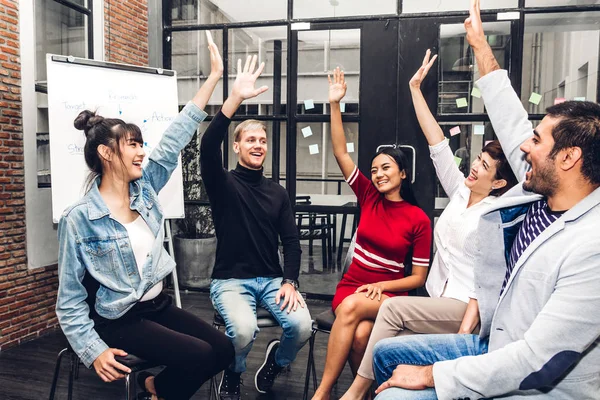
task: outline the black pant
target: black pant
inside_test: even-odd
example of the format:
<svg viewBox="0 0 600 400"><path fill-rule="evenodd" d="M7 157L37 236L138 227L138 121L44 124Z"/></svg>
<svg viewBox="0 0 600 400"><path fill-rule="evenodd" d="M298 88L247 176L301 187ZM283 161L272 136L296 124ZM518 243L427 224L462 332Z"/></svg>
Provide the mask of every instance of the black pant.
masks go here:
<svg viewBox="0 0 600 400"><path fill-rule="evenodd" d="M155 378L155 385L158 396L167 400L189 399L200 387L205 382L228 366L234 359L234 348L226 335L192 314L173 306L168 295L162 293L153 300L138 303L121 318L111 321L100 318L98 332L100 336L110 347L120 349L150 361L166 366Z"/></svg>

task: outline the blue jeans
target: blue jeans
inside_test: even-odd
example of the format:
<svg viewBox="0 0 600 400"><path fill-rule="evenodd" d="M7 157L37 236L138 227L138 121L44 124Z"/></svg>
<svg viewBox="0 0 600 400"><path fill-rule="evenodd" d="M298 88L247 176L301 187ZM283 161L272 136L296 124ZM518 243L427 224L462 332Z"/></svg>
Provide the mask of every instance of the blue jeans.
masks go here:
<svg viewBox="0 0 600 400"><path fill-rule="evenodd" d="M396 366L401 364L422 366L431 365L438 361L453 360L465 356L473 356L487 353L488 340L480 340L478 335L456 334L439 334L435 335L414 335L383 339L374 346L374 370L377 382L380 385L391 377ZM376 400L390 400L394 399L413 400L427 400L438 399L434 387L423 390L410 390L399 388L389 388L377 395Z"/></svg>
<svg viewBox="0 0 600 400"><path fill-rule="evenodd" d="M235 350L235 356L234 363L229 367L233 372L241 373L246 370L246 358L259 331L256 314L257 305L261 306L270 312L279 323L283 330L280 344L275 356L276 363L280 366L286 366L293 362L298 352L310 338L312 331L312 321L308 309L298 306L297 310L287 313L286 309L280 311L280 305L275 304L275 297L281 286L282 278L264 278L260 277L249 279L213 279L210 288L210 296L214 307L224 319L226 326L226 334L232 342Z"/></svg>

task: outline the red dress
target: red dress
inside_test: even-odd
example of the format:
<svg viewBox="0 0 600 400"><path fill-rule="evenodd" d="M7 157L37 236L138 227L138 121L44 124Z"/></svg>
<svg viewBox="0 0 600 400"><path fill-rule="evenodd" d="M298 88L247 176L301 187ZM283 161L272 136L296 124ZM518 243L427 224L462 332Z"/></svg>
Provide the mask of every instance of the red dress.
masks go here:
<svg viewBox="0 0 600 400"><path fill-rule="evenodd" d="M370 180L356 168L347 180L357 197L361 210L361 215L352 262L348 270L337 286L332 305L334 311L345 298L354 293L359 286L372 283L400 279L404 277L404 263L407 254L412 246L413 252L412 265L429 267L430 252L432 237L430 220L423 210L405 201L396 202L388 200L377 190ZM384 292L385 295L392 297L402 295L407 295L407 292L396 293Z"/></svg>

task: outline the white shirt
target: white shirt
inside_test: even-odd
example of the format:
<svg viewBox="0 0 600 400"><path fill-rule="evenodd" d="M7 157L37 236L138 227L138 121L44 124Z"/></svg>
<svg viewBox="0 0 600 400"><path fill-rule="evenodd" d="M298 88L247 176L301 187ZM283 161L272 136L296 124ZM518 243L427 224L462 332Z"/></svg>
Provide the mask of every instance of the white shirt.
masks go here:
<svg viewBox="0 0 600 400"><path fill-rule="evenodd" d="M471 190L464 184L465 178L455 163L453 154L449 146L448 139L434 146L430 146L430 154L438 177L450 201L438 220L434 230L434 239L437 251L432 262L431 269L426 284L426 289L431 297L444 297L453 298L468 303L470 298L476 298L474 287L474 269L477 249L476 230L480 218L497 198L490 195L478 203L467 208Z"/></svg>
<svg viewBox="0 0 600 400"><path fill-rule="evenodd" d="M151 252L155 237L151 230L141 216L138 216L135 220L129 223L124 223L123 225L127 230L131 246L134 253L135 259L140 276L142 276L143 267L147 260L149 252ZM146 292L140 300L141 302L151 300L160 294L163 288L163 283L160 281Z"/></svg>

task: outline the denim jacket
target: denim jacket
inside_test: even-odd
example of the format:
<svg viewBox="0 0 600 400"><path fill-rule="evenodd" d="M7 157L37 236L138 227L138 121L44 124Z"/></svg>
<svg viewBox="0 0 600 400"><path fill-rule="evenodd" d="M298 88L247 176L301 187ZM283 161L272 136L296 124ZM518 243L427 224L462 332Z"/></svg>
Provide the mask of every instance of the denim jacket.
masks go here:
<svg viewBox="0 0 600 400"><path fill-rule="evenodd" d="M88 295L82 282L85 274L89 273L100 285L96 295L95 310L101 317L113 320L121 317L142 298L143 294L173 271L175 263L165 250L163 244L164 236L163 215L157 195L169 179L177 165L179 153L188 143L207 114L190 101L167 129L158 145L149 156L149 160L141 178L130 183L130 208L138 212L155 236L154 242L140 275L125 227L112 217L99 192L100 177L95 181L85 196L65 211L60 220L58 229L59 245L58 265L59 285L56 309L57 316L62 329L73 349L85 365L90 367L95 359L109 347L100 338L89 315L90 311L86 299Z"/></svg>

